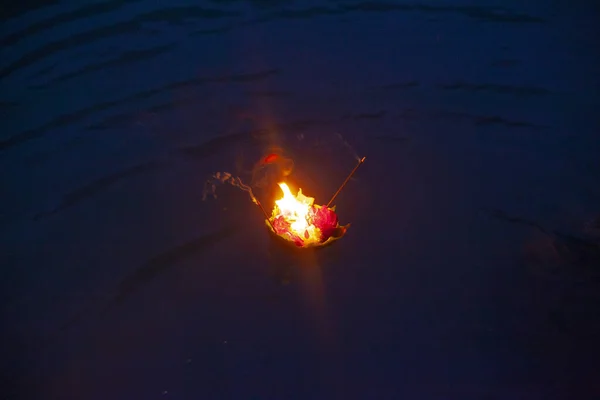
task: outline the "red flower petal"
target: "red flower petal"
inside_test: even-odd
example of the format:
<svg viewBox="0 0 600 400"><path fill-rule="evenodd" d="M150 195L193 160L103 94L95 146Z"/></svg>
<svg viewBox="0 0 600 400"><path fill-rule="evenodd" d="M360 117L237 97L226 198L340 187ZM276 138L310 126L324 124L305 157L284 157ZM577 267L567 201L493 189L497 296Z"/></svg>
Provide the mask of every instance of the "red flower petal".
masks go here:
<svg viewBox="0 0 600 400"><path fill-rule="evenodd" d="M326 241L330 237L331 237L338 225L338 219L337 215L334 211L330 209L325 206L317 207L313 206L310 213L312 224L316 227L322 232L321 241L322 242Z"/></svg>

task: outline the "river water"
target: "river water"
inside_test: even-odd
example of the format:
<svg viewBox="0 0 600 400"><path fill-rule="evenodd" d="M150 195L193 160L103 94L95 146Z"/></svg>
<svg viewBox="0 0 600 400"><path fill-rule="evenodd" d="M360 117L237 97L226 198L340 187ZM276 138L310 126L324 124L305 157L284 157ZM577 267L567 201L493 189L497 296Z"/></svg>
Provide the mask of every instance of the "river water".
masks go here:
<svg viewBox="0 0 600 400"><path fill-rule="evenodd" d="M600 326L597 314L600 255L600 183L598 7L587 1L274 1L113 1L86 2L25 1L2 10L0 78L0 177L1 181L0 244L3 347L0 365L6 389L2 399L586 399L600 394L597 363ZM339 220L353 224L345 238L320 252L291 255L272 246L258 208L242 192L226 185L217 188L217 198L203 201L204 182L213 172L245 173L276 145L296 162L292 182L324 204L362 155L368 158L336 200ZM270 209L275 198L264 190L259 196Z"/></svg>

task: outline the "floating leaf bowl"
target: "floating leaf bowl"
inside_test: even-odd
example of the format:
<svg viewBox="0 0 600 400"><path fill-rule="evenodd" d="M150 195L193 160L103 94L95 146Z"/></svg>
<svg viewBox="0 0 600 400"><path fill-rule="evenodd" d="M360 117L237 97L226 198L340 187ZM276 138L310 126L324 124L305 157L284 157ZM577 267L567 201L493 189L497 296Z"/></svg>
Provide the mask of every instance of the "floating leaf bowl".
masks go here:
<svg viewBox="0 0 600 400"><path fill-rule="evenodd" d="M278 244L292 250L299 251L310 249L318 249L326 247L332 244L344 236L351 224L342 225L337 225L334 233L325 241L316 243L312 242L301 246L297 245L295 241L286 234L280 235L275 232L272 225L272 220L265 220L265 224L269 232L271 238Z"/></svg>

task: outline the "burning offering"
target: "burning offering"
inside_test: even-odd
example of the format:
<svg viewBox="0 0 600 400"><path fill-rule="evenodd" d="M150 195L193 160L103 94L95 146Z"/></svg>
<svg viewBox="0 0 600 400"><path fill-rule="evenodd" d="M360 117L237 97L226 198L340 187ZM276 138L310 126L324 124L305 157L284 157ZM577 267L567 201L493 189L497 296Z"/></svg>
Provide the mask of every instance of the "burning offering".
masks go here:
<svg viewBox="0 0 600 400"><path fill-rule="evenodd" d="M275 205L271 216L266 222L273 233L299 247L312 247L323 246L343 236L350 225L340 226L335 209L314 204L314 198L305 196L300 188L296 196L292 194L286 183L278 183L284 195L281 199L275 201Z"/></svg>
<svg viewBox="0 0 600 400"><path fill-rule="evenodd" d="M206 181L203 193L203 200L210 196L216 199L216 184L221 183L227 183L248 193L252 202L258 206L264 215L266 224L275 237L283 243L299 248L323 247L344 236L350 224L340 225L335 210L331 205L361 164L365 162L366 156L361 159L357 158L358 163L326 205L320 205L314 204L314 198L304 195L301 188L294 196L286 183L280 182L278 184L283 194L281 198L275 201L275 205L270 216L257 197L253 194L253 182L258 187L263 186L262 181L258 182L253 173L252 183L248 185L243 183L240 177L226 172L218 172ZM257 164L260 169L277 162L283 163L280 171L276 174L280 179L290 174L293 162L276 154L270 154Z"/></svg>

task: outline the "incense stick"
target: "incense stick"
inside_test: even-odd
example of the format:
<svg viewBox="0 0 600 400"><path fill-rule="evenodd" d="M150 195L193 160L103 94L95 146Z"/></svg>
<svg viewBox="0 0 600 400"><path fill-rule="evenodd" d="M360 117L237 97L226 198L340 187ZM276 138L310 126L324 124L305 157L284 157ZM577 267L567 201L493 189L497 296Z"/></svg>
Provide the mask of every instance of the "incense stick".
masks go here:
<svg viewBox="0 0 600 400"><path fill-rule="evenodd" d="M260 208L264 215L267 221L275 233L276 233L275 229L271 221L270 222L270 218L266 212L259 200L255 198L256 202L256 203Z"/></svg>
<svg viewBox="0 0 600 400"><path fill-rule="evenodd" d="M331 199L327 204L327 208L329 208L331 204L339 194L354 174L358 168L366 159L366 157L362 157L358 162L357 164L348 176L339 188L335 193Z"/></svg>

